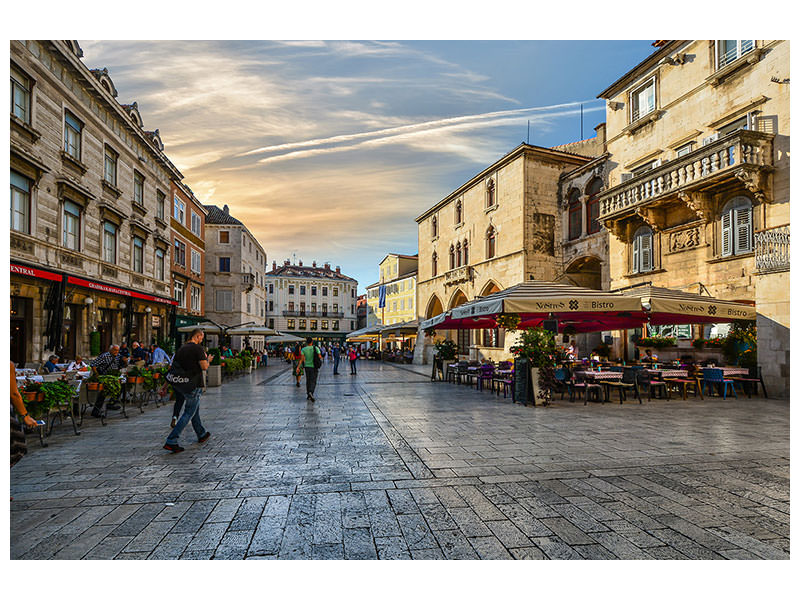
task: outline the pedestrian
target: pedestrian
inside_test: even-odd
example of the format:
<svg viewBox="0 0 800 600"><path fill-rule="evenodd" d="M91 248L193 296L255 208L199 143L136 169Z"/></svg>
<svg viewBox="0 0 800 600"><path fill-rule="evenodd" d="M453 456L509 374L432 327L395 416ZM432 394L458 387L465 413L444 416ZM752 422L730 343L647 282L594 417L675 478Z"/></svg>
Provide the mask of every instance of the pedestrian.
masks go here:
<svg viewBox="0 0 800 600"><path fill-rule="evenodd" d="M295 345L294 350L290 350L290 360L293 365L296 382L296 387L300 387L300 380L303 372L302 365L302 358L301 347L299 343Z"/></svg>
<svg viewBox="0 0 800 600"><path fill-rule="evenodd" d="M112 343L107 352L100 354L91 364L93 373L100 375L105 375L114 370L118 370L125 366L127 361L121 354L121 346ZM105 393L100 390L95 403L91 415L96 418L101 417L101 408L105 400ZM106 408L112 410L119 410L121 406L112 400Z"/></svg>
<svg viewBox="0 0 800 600"><path fill-rule="evenodd" d="M314 395L319 369L321 362L322 356L318 347L314 345L311 337L306 337L306 344L301 351L303 359L302 363L306 378L307 399L314 403L315 400Z"/></svg>
<svg viewBox="0 0 800 600"><path fill-rule="evenodd" d="M141 363L136 365L142 367L147 361L148 355L146 350L143 346L139 341L133 341L132 344L132 348L131 357L134 363Z"/></svg>
<svg viewBox="0 0 800 600"><path fill-rule="evenodd" d="M358 353L356 351L355 347L351 345L349 349L348 356L350 362L351 372L353 375L357 374L356 367L356 362L358 357Z"/></svg>
<svg viewBox="0 0 800 600"><path fill-rule="evenodd" d="M324 344L318 348L321 356L321 359L324 363L326 356L326 348Z"/></svg>
<svg viewBox="0 0 800 600"><path fill-rule="evenodd" d="M333 374L338 376L338 367L341 355L341 351L338 342L334 342L332 350L333 364Z"/></svg>
<svg viewBox="0 0 800 600"><path fill-rule="evenodd" d="M166 376L172 386L176 396L176 401L182 400L183 412L167 438L163 448L173 453L179 453L185 449L178 444L180 434L190 421L200 444L204 443L210 438L210 433L204 428L200 416L199 408L203 379L203 371L207 370L209 362L206 353L200 344L204 336L203 330L195 329L191 333L189 340L175 354L170 372Z"/></svg>
<svg viewBox="0 0 800 600"><path fill-rule="evenodd" d="M32 428L37 426L36 422L28 413L17 385L15 364L10 361L10 380L11 384L10 397L11 405L13 409L10 416L10 462L12 467L27 453L27 449L25 435L17 416L21 417L24 425Z"/></svg>
<svg viewBox="0 0 800 600"><path fill-rule="evenodd" d="M266 345L262 352L261 357L261 366L266 367L268 366L268 351Z"/></svg>

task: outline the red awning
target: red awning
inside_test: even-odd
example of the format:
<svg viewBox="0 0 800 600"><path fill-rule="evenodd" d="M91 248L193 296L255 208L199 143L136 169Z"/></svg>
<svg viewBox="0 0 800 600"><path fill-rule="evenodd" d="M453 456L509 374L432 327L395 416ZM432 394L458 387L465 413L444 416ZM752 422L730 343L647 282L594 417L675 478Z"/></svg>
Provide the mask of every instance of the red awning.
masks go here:
<svg viewBox="0 0 800 600"><path fill-rule="evenodd" d="M12 274L16 274L53 281L59 281L62 279L62 275L44 270L11 263L10 266L10 270Z"/></svg>

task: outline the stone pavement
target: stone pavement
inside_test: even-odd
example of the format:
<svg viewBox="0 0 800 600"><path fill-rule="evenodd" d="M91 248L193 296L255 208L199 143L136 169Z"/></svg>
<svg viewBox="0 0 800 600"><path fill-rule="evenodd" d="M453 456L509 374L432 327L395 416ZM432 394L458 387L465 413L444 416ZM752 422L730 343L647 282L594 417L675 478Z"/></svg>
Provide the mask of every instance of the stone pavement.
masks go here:
<svg viewBox="0 0 800 600"><path fill-rule="evenodd" d="M31 438L31 452L11 470L11 557L27 559L291 559L583 559L784 559L789 557L789 403L762 399L665 401L605 405L559 402L548 408L524 407L469 387L429 381L427 368L360 362L358 375L351 376L346 365L335 379L328 363L323 367L315 404L306 403L304 387L296 388L287 369L279 364L208 390L201 403L202 420L213 436L203 447L197 444L190 426L182 436L186 451L174 456L162 450L172 410L150 406L126 420L114 414L105 428L92 420L76 438L68 424L56 429L46 449Z"/></svg>

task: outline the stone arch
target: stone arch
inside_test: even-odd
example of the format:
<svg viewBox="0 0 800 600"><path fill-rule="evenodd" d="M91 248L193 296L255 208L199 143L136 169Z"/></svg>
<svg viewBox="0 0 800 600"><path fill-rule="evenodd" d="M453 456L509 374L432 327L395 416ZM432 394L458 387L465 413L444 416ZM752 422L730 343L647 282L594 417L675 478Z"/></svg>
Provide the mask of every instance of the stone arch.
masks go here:
<svg viewBox="0 0 800 600"><path fill-rule="evenodd" d="M493 280L489 280L484 286L481 291L479 295L482 297L489 295L496 292L501 291L502 288L495 282Z"/></svg>
<svg viewBox="0 0 800 600"><path fill-rule="evenodd" d="M452 295L448 304L448 310L452 309L465 303L469 300L461 289L457 289Z"/></svg>
<svg viewBox="0 0 800 600"><path fill-rule="evenodd" d="M592 255L583 255L576 258L569 264L565 270L565 274L570 282L575 285L599 290L602 289L602 260L596 256Z"/></svg>
<svg viewBox="0 0 800 600"><path fill-rule="evenodd" d="M440 300L435 293L429 300L426 308L425 315L425 319L429 319L435 316L444 312L443 306Z"/></svg>

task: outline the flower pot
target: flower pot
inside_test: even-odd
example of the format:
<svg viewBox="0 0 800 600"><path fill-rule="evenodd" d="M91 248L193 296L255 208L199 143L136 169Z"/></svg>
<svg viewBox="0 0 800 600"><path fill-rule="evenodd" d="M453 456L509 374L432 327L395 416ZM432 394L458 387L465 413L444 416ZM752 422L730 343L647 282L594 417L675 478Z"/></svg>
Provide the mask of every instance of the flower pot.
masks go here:
<svg viewBox="0 0 800 600"><path fill-rule="evenodd" d="M32 402L41 401L44 397L43 392L37 391L26 391L22 393L24 393L26 402Z"/></svg>
<svg viewBox="0 0 800 600"><path fill-rule="evenodd" d="M221 385L222 381L222 371L220 365L212 365L208 367L207 374L207 387L217 387Z"/></svg>
<svg viewBox="0 0 800 600"><path fill-rule="evenodd" d="M153 373L153 379L159 379L160 377L160 373Z"/></svg>
<svg viewBox="0 0 800 600"><path fill-rule="evenodd" d="M103 385L98 382L91 382L87 383L87 389L90 391L100 391L102 390L102 386Z"/></svg>

